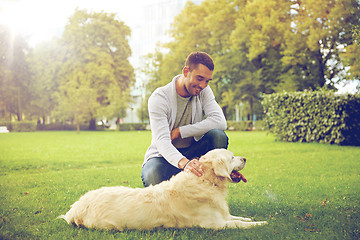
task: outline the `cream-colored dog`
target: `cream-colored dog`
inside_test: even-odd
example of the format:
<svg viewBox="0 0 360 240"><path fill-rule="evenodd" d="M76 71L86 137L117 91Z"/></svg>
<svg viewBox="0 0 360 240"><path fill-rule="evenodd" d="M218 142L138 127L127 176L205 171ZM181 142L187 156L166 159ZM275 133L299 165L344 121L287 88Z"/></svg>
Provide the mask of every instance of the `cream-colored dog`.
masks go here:
<svg viewBox="0 0 360 240"><path fill-rule="evenodd" d="M133 229L146 230L160 227L171 228L199 227L216 229L229 228L245 228L268 223L266 222L253 222L248 218L237 217L230 215L228 206L226 202L227 188L227 182L239 182L243 177L238 171L244 168L246 159L239 157L234 157L232 153L224 149L217 149L209 152L199 159L205 169L205 173L202 177L198 177L191 172L183 171L170 179L159 184L145 188L111 187L105 187L88 192L72 205L71 209L65 215L59 216L69 223L73 223L78 226L84 226L88 228L125 230L123 229Z"/></svg>

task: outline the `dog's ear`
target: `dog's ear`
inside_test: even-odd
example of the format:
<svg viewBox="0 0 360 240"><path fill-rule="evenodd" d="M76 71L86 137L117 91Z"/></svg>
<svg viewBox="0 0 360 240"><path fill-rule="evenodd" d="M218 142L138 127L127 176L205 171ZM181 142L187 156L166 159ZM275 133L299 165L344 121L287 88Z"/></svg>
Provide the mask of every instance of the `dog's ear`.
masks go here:
<svg viewBox="0 0 360 240"><path fill-rule="evenodd" d="M219 176L227 178L230 181L232 181L229 173L229 165L228 161L224 158L218 157L212 161L213 168L216 175Z"/></svg>

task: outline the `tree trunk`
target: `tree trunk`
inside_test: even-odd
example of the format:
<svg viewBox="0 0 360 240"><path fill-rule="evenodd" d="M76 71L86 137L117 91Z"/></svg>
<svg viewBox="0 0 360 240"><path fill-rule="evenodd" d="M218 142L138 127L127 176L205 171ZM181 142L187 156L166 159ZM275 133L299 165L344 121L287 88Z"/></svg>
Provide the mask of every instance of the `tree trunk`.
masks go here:
<svg viewBox="0 0 360 240"><path fill-rule="evenodd" d="M89 129L87 130L91 130L95 131L96 129L96 119L94 118L93 117L90 121L89 125Z"/></svg>
<svg viewBox="0 0 360 240"><path fill-rule="evenodd" d="M80 123L79 119L76 119L77 130L77 134L81 133L80 132Z"/></svg>
<svg viewBox="0 0 360 240"><path fill-rule="evenodd" d="M225 117L227 120L227 107L223 107L222 110Z"/></svg>
<svg viewBox="0 0 360 240"><path fill-rule="evenodd" d="M250 109L250 119L248 120L252 121L253 119L253 98L251 95L249 99Z"/></svg>
<svg viewBox="0 0 360 240"><path fill-rule="evenodd" d="M20 88L16 89L18 90L17 93L17 98L18 108L17 115L18 121L21 121L22 119L22 108L21 101Z"/></svg>
<svg viewBox="0 0 360 240"><path fill-rule="evenodd" d="M326 62L323 61L322 55L319 49L315 54L318 61L318 83L320 87L323 87L325 84L326 83L325 76ZM316 87L313 89L316 89L317 85ZM330 80L332 80L331 78Z"/></svg>

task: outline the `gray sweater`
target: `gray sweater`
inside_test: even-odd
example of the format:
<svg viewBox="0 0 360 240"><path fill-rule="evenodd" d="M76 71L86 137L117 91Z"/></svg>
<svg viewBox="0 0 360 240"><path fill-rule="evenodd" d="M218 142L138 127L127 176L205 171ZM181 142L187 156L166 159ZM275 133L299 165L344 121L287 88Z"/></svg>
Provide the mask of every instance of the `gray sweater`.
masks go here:
<svg viewBox="0 0 360 240"><path fill-rule="evenodd" d="M168 84L155 90L148 100L148 107L152 137L151 144L145 154L144 165L150 158L163 156L170 164L178 168L178 163L184 156L175 148L171 142L171 132L173 129L176 118L177 108L177 103L175 82L180 76L179 74ZM218 129L225 130L227 127L225 117L220 107L215 100L214 94L209 86L208 86L202 90L199 95L194 97L192 101L192 123L189 125L183 126L179 128L180 132L182 138L193 137L197 141L201 139L204 134L213 129Z"/></svg>

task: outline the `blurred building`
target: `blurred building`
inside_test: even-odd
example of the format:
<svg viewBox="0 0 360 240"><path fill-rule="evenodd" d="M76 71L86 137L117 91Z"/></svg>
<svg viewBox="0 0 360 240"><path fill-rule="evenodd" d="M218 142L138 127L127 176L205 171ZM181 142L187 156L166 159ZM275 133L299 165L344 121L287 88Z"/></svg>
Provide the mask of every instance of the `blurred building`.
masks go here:
<svg viewBox="0 0 360 240"><path fill-rule="evenodd" d="M138 114L141 104L145 97L144 84L146 81L146 76L142 73L141 68L144 65L143 60L145 55L155 52L157 44L169 42L171 40L169 34L167 33L170 28L175 16L179 14L188 0L156 0L148 2L150 3L138 11L141 11L138 15L141 19L137 25L131 29L132 33L130 41L130 46L132 50L132 57L130 58L130 62L135 69L136 79L136 83L131 93L133 100L127 111L127 116L123 120L124 123L136 123L141 122ZM203 1L201 0L193 0L194 3L199 4Z"/></svg>

